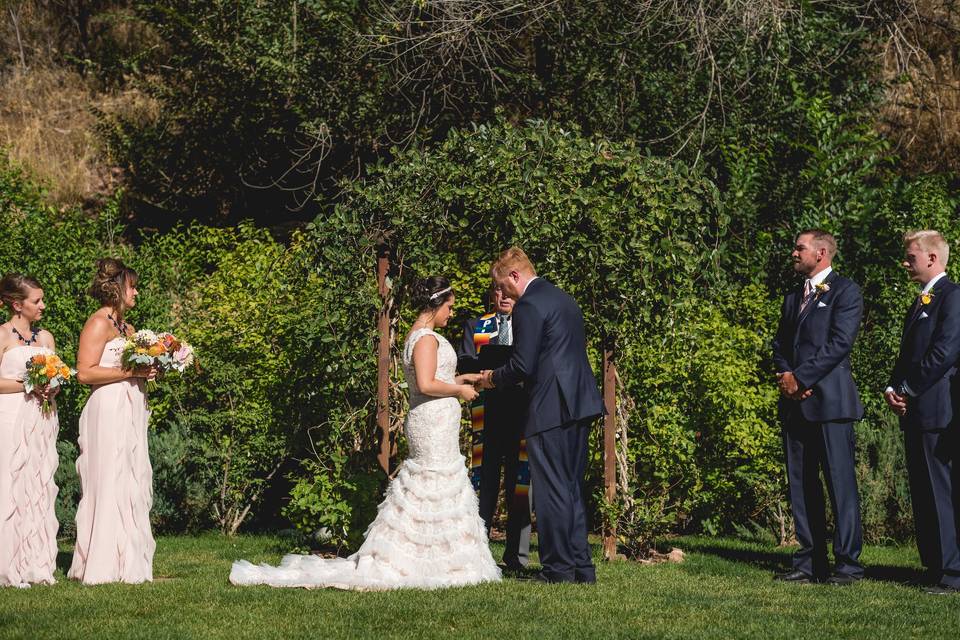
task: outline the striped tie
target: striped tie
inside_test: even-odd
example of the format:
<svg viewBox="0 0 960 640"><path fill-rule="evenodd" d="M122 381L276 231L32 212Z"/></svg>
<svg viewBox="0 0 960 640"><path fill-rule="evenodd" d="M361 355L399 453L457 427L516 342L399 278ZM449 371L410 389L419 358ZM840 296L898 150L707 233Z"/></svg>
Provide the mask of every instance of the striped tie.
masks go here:
<svg viewBox="0 0 960 640"><path fill-rule="evenodd" d="M814 291L815 290L812 284L810 279L807 279L805 283L803 296L798 315L802 315L805 309L808 305L812 299Z"/></svg>

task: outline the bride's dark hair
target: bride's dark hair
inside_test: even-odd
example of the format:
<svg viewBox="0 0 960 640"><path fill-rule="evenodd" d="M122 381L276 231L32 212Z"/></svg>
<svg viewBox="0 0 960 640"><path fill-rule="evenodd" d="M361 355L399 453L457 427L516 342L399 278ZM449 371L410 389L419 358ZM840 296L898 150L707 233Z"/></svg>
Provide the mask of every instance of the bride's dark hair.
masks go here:
<svg viewBox="0 0 960 640"><path fill-rule="evenodd" d="M411 289L411 304L419 313L429 309L438 309L454 295L448 279L441 276L430 276L414 283Z"/></svg>

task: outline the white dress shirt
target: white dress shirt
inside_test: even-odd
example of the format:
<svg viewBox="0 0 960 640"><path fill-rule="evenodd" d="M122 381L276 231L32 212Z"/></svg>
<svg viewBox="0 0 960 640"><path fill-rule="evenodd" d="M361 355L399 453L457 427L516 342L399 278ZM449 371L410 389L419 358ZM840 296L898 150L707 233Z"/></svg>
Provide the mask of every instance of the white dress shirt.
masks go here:
<svg viewBox="0 0 960 640"><path fill-rule="evenodd" d="M832 267L828 266L827 268L806 280L811 288L814 288L818 285L823 283L830 273L832 273Z"/></svg>

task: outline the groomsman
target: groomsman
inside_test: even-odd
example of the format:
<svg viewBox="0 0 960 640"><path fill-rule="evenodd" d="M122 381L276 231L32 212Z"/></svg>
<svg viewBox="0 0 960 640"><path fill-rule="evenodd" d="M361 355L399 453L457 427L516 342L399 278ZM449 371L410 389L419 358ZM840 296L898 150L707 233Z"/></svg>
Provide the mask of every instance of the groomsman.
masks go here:
<svg viewBox="0 0 960 640"><path fill-rule="evenodd" d="M509 570L520 570L528 565L531 528L529 466L524 455L521 459L527 400L522 388L518 387L483 390L471 408L475 442L473 448L474 486L479 489L479 511L489 534L499 497L502 471L507 518L507 528L503 562ZM499 288L493 287L490 294L493 308L491 313L467 320L463 328L463 336L458 353L458 366L462 373L479 371L479 352L487 345L513 346L512 317L514 300L504 295Z"/></svg>
<svg viewBox="0 0 960 640"><path fill-rule="evenodd" d="M924 230L905 234L903 238L905 253L904 266L912 280L921 284L923 288L908 311L904 322L900 351L884 395L887 403L901 419L919 555L932 583L924 590L934 595L960 592L960 555L955 508L957 497L953 463L957 452L955 398L952 391L960 349L960 286L950 281L945 272L949 254L948 244L937 231Z"/></svg>
<svg viewBox="0 0 960 640"><path fill-rule="evenodd" d="M862 545L860 508L854 462L855 448L854 422L862 417L863 409L851 372L849 357L860 325L863 307L861 292L855 283L832 270L831 263L838 249L833 235L818 229L808 229L797 234L793 252L794 270L805 278L802 287L785 295L778 329L772 345L780 393L779 407L789 486L789 495L800 549L793 556L793 570L774 576L779 581L801 583L825 581L837 585L850 585L863 577L863 568L859 561ZM834 572L828 576L826 536L825 500L820 479L822 468L834 513L835 526L833 538Z"/></svg>

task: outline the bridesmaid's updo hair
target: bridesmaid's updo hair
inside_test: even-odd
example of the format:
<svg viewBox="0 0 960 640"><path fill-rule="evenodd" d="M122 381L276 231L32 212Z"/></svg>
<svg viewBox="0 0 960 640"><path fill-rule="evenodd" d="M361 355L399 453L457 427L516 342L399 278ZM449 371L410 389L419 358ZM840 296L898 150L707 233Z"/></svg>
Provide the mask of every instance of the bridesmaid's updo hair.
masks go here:
<svg viewBox="0 0 960 640"><path fill-rule="evenodd" d="M22 302L26 299L29 289L42 289L41 285L35 278L18 273L7 273L0 281L0 301L12 311L14 302Z"/></svg>
<svg viewBox="0 0 960 640"><path fill-rule="evenodd" d="M88 293L103 306L111 307L119 313L126 311L124 303L124 296L126 285L136 286L138 279L138 274L132 269L126 266L121 260L113 258L103 258L96 261L96 273Z"/></svg>
<svg viewBox="0 0 960 640"><path fill-rule="evenodd" d="M431 276L415 282L411 291L411 303L418 313L428 310L434 310L439 308L454 296L449 280L441 276Z"/></svg>

